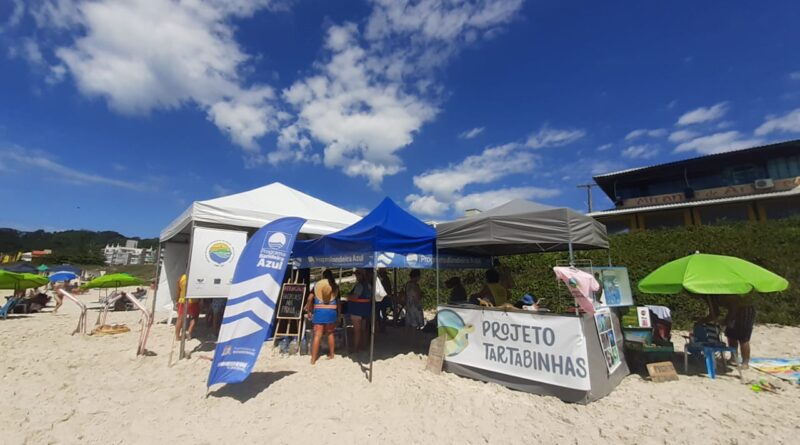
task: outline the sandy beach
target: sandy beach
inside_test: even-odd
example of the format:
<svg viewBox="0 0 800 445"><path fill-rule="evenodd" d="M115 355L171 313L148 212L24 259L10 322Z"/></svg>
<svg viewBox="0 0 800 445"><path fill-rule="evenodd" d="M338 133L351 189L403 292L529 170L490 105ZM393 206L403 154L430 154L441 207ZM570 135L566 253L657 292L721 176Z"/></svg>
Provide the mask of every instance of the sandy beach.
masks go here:
<svg viewBox="0 0 800 445"><path fill-rule="evenodd" d="M380 346L373 384L367 382L362 366L351 357L338 356L333 361L323 359L312 367L307 356L283 356L266 344L251 377L244 383L215 389L205 396L213 343L189 340L190 359L177 361L177 345L172 367L168 366L172 343L172 326L154 324L148 347L152 356L135 357L139 314L134 312L110 313L108 323L126 323L132 332L107 336L70 335L78 320L76 305L66 302L58 314L12 315L0 324L0 353L3 371L0 394L5 409L0 421L3 444L77 443L160 443L176 440L191 443L350 443L363 438L384 443L615 443L638 444L661 443L796 443L800 433L800 388L766 377L781 386L779 394L755 393L730 372L713 381L702 375L680 376L680 381L654 384L637 375L628 376L610 396L585 406L564 403L555 398L531 395L445 373L437 376L424 370L427 336L392 328L375 341ZM800 327L757 326L752 340L754 357L790 357L800 355ZM765 377L751 369L744 374L747 381ZM96 292L81 298L98 308ZM89 330L97 319L97 311L89 309Z"/></svg>

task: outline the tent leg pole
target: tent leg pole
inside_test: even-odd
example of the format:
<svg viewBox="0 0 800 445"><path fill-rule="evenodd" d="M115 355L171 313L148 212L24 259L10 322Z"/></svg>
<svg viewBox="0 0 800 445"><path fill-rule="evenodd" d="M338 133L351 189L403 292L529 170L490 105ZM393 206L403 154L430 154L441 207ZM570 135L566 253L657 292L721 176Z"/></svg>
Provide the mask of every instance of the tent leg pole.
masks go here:
<svg viewBox="0 0 800 445"><path fill-rule="evenodd" d="M393 272L393 280L394 282L392 300L392 304L393 322L395 326L398 326L399 314L398 315L399 301L399 296L400 294L397 283L397 279L398 269L394 267Z"/></svg>
<svg viewBox="0 0 800 445"><path fill-rule="evenodd" d="M567 244L569 245L568 246L569 262L570 266L574 266L574 256L572 243L571 242Z"/></svg>
<svg viewBox="0 0 800 445"><path fill-rule="evenodd" d="M440 287L439 264L439 251L437 246L436 253L436 309L438 313L438 309L440 298Z"/></svg>
<svg viewBox="0 0 800 445"><path fill-rule="evenodd" d="M185 350L186 336L188 316L188 298L185 298L183 305L182 323L180 335L180 344L179 359L183 359L186 358Z"/></svg>
<svg viewBox="0 0 800 445"><path fill-rule="evenodd" d="M371 308L371 325L370 348L370 353L369 376L369 382L371 383L373 379L373 369L374 347L375 327L376 307L376 303L375 299L374 292L377 286L377 282L378 278L377 273L377 267L373 267L373 292Z"/></svg>

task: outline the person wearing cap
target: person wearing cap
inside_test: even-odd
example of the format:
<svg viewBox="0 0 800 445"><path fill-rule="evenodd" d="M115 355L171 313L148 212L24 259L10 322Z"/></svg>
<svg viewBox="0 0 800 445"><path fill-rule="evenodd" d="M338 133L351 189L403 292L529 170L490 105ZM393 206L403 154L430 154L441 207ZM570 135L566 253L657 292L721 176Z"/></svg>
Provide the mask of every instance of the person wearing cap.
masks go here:
<svg viewBox="0 0 800 445"><path fill-rule="evenodd" d="M335 356L335 344L334 333L336 324L339 319L340 310L337 298L339 290L332 273L329 269L323 272L323 278L315 283L313 290L309 295L306 307L309 317L313 323L313 338L311 352L311 364L313 365L317 361L320 345L323 335L327 336L328 348L328 358L332 360Z"/></svg>
<svg viewBox="0 0 800 445"><path fill-rule="evenodd" d="M520 309L526 309L525 306L535 306L536 304L534 297L528 294L525 294L520 301L516 302L514 305L515 308Z"/></svg>

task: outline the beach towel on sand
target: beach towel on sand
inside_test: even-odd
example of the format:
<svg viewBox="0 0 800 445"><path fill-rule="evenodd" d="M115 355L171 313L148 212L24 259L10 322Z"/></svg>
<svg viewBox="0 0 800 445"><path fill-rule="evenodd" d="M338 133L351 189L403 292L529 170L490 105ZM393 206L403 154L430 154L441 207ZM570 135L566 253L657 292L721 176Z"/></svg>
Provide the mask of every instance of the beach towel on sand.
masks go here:
<svg viewBox="0 0 800 445"><path fill-rule="evenodd" d="M753 368L772 375L781 379L800 384L800 357L796 358L752 358L749 363Z"/></svg>

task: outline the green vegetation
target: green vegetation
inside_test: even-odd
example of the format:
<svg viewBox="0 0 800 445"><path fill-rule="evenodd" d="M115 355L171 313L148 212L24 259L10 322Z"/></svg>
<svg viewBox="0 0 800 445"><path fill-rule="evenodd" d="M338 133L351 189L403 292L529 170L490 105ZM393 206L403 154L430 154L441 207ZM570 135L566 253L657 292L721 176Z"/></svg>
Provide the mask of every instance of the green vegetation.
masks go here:
<svg viewBox="0 0 800 445"><path fill-rule="evenodd" d="M590 259L594 265L607 265L610 257L614 265L628 267L636 304L661 304L671 308L677 326L686 326L694 318L705 315L706 307L704 303L686 294L672 295L652 295L639 293L637 282L662 264L697 251L740 257L766 268L786 278L790 283L789 289L783 293L755 295L759 323L776 323L788 325L800 325L800 219L791 219L755 224L742 224L711 226L700 226L660 230L650 230L612 236L610 252L603 251L577 252L577 258ZM516 301L526 292L547 300L546 305L555 310L564 310L572 301L564 286L557 283L551 268L560 260L566 260L566 253L549 253L513 256L501 258L501 262L513 274L517 287L511 294ZM443 283L449 276L460 275L469 295L478 291L483 282L483 271L440 271L440 293L442 302L447 299L448 292ZM425 303L427 307L435 306L435 272L427 271L422 274L421 285L425 293ZM401 273L398 283L406 282L407 273Z"/></svg>
<svg viewBox="0 0 800 445"><path fill-rule="evenodd" d="M157 247L157 239L141 239L137 237L128 238L116 232L110 231L97 232L85 230L73 230L58 232L48 232L41 230L30 232L26 232L5 228L0 228L0 252L11 255L20 252L36 250L51 249L54 253L47 257L34 260L34 264L60 264L64 263L94 265L101 265L105 262L101 249L108 244L124 244L126 239L139 240L139 248Z"/></svg>

